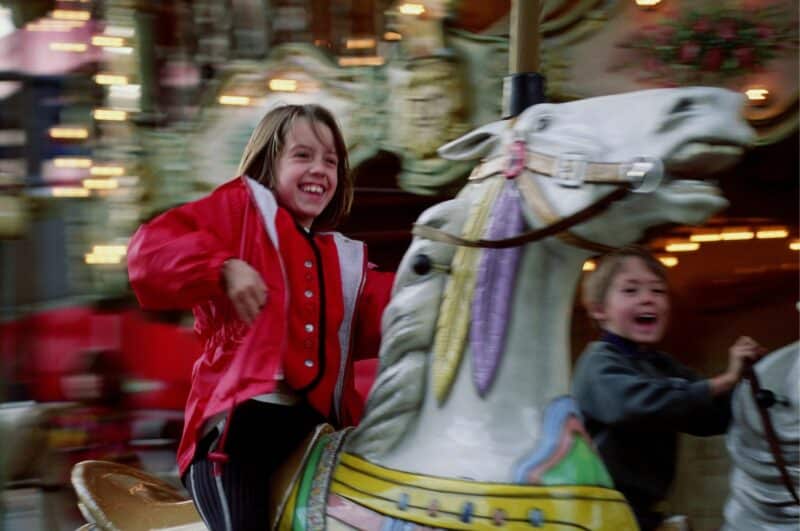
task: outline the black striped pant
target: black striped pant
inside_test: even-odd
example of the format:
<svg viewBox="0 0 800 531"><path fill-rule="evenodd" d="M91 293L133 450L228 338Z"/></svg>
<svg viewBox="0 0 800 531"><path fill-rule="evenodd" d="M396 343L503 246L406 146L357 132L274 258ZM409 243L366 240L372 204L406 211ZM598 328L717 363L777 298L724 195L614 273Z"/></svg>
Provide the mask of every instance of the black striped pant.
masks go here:
<svg viewBox="0 0 800 531"><path fill-rule="evenodd" d="M199 442L194 460L182 479L206 525L212 531L263 531L269 528L270 516L267 509L267 498L269 494L269 478L274 470L317 424L325 420L307 404L287 406L264 403L251 400L239 405L232 415L223 451L229 455L228 462L220 466L221 474L215 477L213 463L207 459L207 455L219 436L216 428Z"/></svg>

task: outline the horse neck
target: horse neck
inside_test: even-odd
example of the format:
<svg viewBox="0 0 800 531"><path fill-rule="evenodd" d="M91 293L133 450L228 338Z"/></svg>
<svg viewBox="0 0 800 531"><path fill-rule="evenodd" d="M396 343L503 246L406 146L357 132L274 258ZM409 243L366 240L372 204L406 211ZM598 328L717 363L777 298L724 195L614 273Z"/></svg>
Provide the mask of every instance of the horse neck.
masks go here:
<svg viewBox="0 0 800 531"><path fill-rule="evenodd" d="M523 261L520 265L521 272L517 277L516 293L514 302L516 319L511 324L509 343L534 346L540 355L533 359L525 356L536 370L541 370L543 360L548 359L560 367L558 375L560 382L566 385L569 374L569 363L568 338L574 295L583 262L582 254L569 249L559 248L558 244L534 244L529 247L523 255ZM557 254L551 250L555 247L563 252Z"/></svg>
<svg viewBox="0 0 800 531"><path fill-rule="evenodd" d="M570 365L567 339L573 297L582 262L581 256L555 242L529 244L521 249L515 275L493 274L491 286L482 290L479 280L473 299L471 326L484 329L477 335L485 339L475 339L475 330L471 330L470 339L463 346L463 354L448 400L441 400L441 378L437 378L441 366L434 362L427 395L427 401L445 402L445 411L451 407L491 411L503 404L509 407L542 407L553 398L568 393ZM484 303L483 313L475 307ZM501 347L496 342L498 337L503 337Z"/></svg>
<svg viewBox="0 0 800 531"><path fill-rule="evenodd" d="M429 351L406 350L394 363L383 367L370 396L367 414L350 439L347 450L388 468L451 477L471 477L486 481L506 481L517 459L528 451L541 438L544 413L551 399L569 392L568 326L574 290L584 257L559 243L549 241L526 245L522 250L514 274L510 276L509 297L497 297L489 308L492 312L505 301L511 304L504 310L506 325L502 330L505 342L496 361L496 370L488 385L482 388L476 381L479 375L475 353L481 350L465 342L459 356L450 356L454 351L439 348L439 341L434 341ZM458 320L468 309L469 303L458 298L456 312L440 310L437 327L439 333L464 329L469 324ZM455 348L462 336L453 333L454 341L442 341L443 345ZM460 275L454 270L448 281L455 284ZM473 311L472 326L481 325Z"/></svg>
<svg viewBox="0 0 800 531"><path fill-rule="evenodd" d="M568 341L573 299L583 260L581 253L563 247L556 243L547 242L528 245L523 251L513 291L510 322L507 332L505 362L512 365L504 372L508 377L527 379L532 392L542 401L568 392L570 368ZM537 385L530 385L531 375L535 375Z"/></svg>

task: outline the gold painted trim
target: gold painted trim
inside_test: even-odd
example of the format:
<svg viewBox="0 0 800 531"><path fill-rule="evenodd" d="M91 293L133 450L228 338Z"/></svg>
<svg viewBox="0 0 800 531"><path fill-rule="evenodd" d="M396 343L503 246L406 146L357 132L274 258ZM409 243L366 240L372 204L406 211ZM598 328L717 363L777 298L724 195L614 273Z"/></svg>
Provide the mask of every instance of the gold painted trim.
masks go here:
<svg viewBox="0 0 800 531"><path fill-rule="evenodd" d="M290 491L284 503L284 506L281 512L279 520L273 528L275 530L291 530L296 508L297 497L300 481L295 481L292 486Z"/></svg>
<svg viewBox="0 0 800 531"><path fill-rule="evenodd" d="M350 454L341 454L339 464L334 473L330 491L384 515L433 527L448 529L532 529L531 518L540 517L542 525L537 529L550 530L563 529L564 524L600 531L613 531L637 528L630 509L622 493L608 488L589 486L537 486L468 481L413 474L385 468ZM469 519L464 517L466 507L471 507Z"/></svg>
<svg viewBox="0 0 800 531"><path fill-rule="evenodd" d="M750 125L756 129L757 135L755 146L765 146L777 143L797 131L800 122L798 109L796 105L791 112L787 113L774 123L772 122L768 125L763 125L750 120Z"/></svg>

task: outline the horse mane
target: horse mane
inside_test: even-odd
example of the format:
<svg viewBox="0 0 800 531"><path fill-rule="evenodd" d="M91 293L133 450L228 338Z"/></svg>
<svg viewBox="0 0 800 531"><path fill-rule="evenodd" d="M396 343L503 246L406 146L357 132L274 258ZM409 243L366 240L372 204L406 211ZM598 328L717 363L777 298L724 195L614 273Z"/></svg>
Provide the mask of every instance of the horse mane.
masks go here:
<svg viewBox="0 0 800 531"><path fill-rule="evenodd" d="M408 430L418 415L423 403L426 387L430 352L436 330L436 322L442 295L447 281L447 273L436 269L424 274L418 274L413 267L415 258L424 253L437 266L449 266L454 253L452 246L415 237L398 268L391 300L382 317L382 336L378 372L367 401L364 418L348 438L345 448L347 452L372 460L389 452ZM460 232L469 207L461 197L432 206L422 213L417 223L451 231Z"/></svg>

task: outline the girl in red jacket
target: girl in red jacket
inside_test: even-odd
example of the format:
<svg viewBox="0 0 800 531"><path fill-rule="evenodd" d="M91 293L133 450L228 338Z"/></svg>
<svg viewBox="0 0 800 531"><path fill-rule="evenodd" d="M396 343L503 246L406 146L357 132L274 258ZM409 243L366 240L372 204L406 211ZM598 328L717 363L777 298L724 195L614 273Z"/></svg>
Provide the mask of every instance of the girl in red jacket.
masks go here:
<svg viewBox="0 0 800 531"><path fill-rule="evenodd" d="M350 209L353 191L344 139L331 113L316 105L286 105L270 111L256 127L244 151L238 172L241 176L217 188L211 195L168 211L142 226L132 237L128 252L129 278L140 303L145 309L193 308L196 328L204 343L203 353L194 366L183 435L178 452L180 474L210 530L266 529L269 521L266 506L270 473L316 424L327 420L339 428L358 422L363 407L354 386L353 359L378 353L381 314L389 298L393 274L376 272L368 266L365 246L330 230Z"/></svg>

